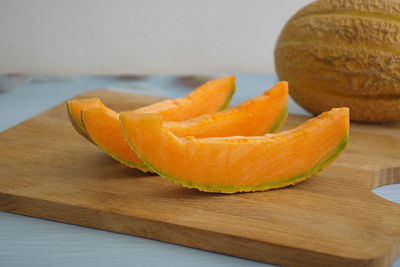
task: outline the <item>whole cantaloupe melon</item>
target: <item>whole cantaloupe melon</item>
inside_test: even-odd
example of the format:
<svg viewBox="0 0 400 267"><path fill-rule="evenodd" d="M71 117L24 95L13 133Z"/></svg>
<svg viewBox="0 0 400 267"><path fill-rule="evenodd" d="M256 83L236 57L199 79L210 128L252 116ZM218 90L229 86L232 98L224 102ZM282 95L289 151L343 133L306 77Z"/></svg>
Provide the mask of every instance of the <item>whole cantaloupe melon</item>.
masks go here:
<svg viewBox="0 0 400 267"><path fill-rule="evenodd" d="M400 1L396 0L320 0L312 3L302 9L289 20L280 35L275 48L275 63L278 76L282 80L287 80L291 86L290 94L298 103L312 113L317 114L335 107L349 106L352 121L377 122L395 120L400 120Z"/></svg>

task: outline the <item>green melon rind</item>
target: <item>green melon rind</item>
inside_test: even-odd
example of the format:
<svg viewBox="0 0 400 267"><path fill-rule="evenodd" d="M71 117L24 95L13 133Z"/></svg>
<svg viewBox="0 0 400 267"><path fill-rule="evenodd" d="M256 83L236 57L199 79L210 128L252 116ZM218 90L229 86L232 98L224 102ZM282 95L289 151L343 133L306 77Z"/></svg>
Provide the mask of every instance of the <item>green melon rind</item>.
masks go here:
<svg viewBox="0 0 400 267"><path fill-rule="evenodd" d="M234 84L231 92L229 96L222 105L217 111L222 111L228 108L229 107L232 100L234 93L235 95L236 89L236 85Z"/></svg>
<svg viewBox="0 0 400 267"><path fill-rule="evenodd" d="M92 143L94 143L89 136L86 130L83 128L82 127L77 120L72 114L72 111L68 102L67 103L67 111L68 117L72 125L77 132L86 139Z"/></svg>
<svg viewBox="0 0 400 267"><path fill-rule="evenodd" d="M284 187L291 185L294 185L302 181L319 172L330 164L344 151L348 144L349 135L347 131L345 136L339 144L331 155L324 160L308 171L301 174L296 175L292 177L272 182L259 185L249 186L236 186L234 185L228 186L196 184L186 181L182 179L166 173L160 170L147 160L135 147L130 141L122 126L124 136L128 143L142 161L153 171L163 177L171 181L179 184L185 187L197 189L201 191L213 193L228 193L249 192L262 191Z"/></svg>
<svg viewBox="0 0 400 267"><path fill-rule="evenodd" d="M268 132L269 133L274 133L283 125L286 120L288 116L288 107L286 104L286 106L279 116L278 120L275 123L272 127Z"/></svg>
<svg viewBox="0 0 400 267"><path fill-rule="evenodd" d="M103 146L98 143L95 138L93 138L87 130L86 128L83 113L81 117L82 119L82 124L86 133L87 133L89 138L90 138L93 143L114 159L126 166L132 168L138 169L143 172L151 172L151 170L144 164L140 164L132 162L122 158L117 155L116 155Z"/></svg>
<svg viewBox="0 0 400 267"><path fill-rule="evenodd" d="M97 146L105 152L110 156L117 161L130 168L133 168L138 169L143 172L152 172L152 171L149 167L144 164L140 164L129 161L118 156L114 154L108 150L101 146L93 139Z"/></svg>

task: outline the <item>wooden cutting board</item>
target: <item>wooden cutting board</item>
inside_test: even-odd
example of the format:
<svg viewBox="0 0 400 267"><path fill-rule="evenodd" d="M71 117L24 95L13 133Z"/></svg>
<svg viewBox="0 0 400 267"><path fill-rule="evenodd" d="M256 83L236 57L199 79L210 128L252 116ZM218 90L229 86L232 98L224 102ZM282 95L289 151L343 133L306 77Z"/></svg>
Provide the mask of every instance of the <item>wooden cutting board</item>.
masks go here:
<svg viewBox="0 0 400 267"><path fill-rule="evenodd" d="M400 182L400 124L382 125L352 124L349 147L341 157L321 173L304 182L292 187L264 192L227 195L205 193L184 188L154 175L148 175L126 167L116 162L76 133L68 121L65 103L1 133L0 134L0 210L128 234L286 266L388 266L400 253L400 205L381 198L370 192L374 187ZM99 90L87 93L80 97L99 96L111 107L120 110L132 109L159 100L159 98ZM304 121L306 117L290 115L285 127L290 128Z"/></svg>

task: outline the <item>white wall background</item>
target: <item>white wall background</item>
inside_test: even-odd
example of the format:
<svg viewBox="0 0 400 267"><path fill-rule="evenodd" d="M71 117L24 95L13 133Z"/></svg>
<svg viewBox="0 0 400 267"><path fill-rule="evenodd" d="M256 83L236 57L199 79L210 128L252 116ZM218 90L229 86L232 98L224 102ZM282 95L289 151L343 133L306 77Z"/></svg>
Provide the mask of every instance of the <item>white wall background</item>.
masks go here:
<svg viewBox="0 0 400 267"><path fill-rule="evenodd" d="M313 1L311 0L176 0L121 0L107 1L85 0L64 0L60 1L46 0L0 0L0 73L16 72L21 73L83 74L176 73L184 74L193 73L250 72L274 72L273 53L275 41L287 19L303 6Z"/></svg>

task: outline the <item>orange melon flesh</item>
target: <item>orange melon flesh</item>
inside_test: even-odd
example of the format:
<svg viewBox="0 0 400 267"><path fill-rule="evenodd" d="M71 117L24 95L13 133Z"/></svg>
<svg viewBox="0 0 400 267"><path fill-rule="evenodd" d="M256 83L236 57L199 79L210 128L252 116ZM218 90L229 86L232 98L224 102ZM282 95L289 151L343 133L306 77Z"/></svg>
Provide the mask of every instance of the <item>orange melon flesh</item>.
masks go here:
<svg viewBox="0 0 400 267"><path fill-rule="evenodd" d="M98 108L102 106L102 103L99 98L89 98L85 99L75 99L67 101L67 112L71 123L77 132L87 139L87 140L91 141L91 140L86 132L82 123L81 114L82 110L84 110L94 108Z"/></svg>
<svg viewBox="0 0 400 267"><path fill-rule="evenodd" d="M100 148L112 157L118 161L129 167L138 169L145 172L150 171L150 170L138 157L130 148L123 136L120 126L119 114L105 106L101 108L91 109L82 112L85 130L88 134L91 140Z"/></svg>
<svg viewBox="0 0 400 267"><path fill-rule="evenodd" d="M197 116L218 110L222 110L228 107L235 91L235 76L233 75L208 81L193 91L185 97L172 100L167 100L163 101L137 109L136 111L146 113L146 112L155 113L153 112L163 115L164 119L176 121L191 119ZM87 139L92 142L85 129L82 123L81 112L89 109L102 107L101 101L97 98L90 98L78 100L74 99L67 102L67 109L69 118L71 123L78 133Z"/></svg>
<svg viewBox="0 0 400 267"><path fill-rule="evenodd" d="M276 131L283 123L287 116L288 86L287 82L278 82L275 86L264 92L264 94L246 101L232 109L221 112L217 112L213 114L206 114L184 122L164 122L164 126L173 132L177 136L194 136L199 138L210 137L219 137L239 135L246 136L255 136Z"/></svg>
<svg viewBox="0 0 400 267"><path fill-rule="evenodd" d="M336 108L304 123L296 128L276 134L267 134L263 136L249 137L240 136L211 138L178 137L162 125L162 116L154 114L140 114L132 112L125 112L120 114L121 125L125 137L132 148L147 165L161 176L190 188L196 188L202 191L228 193L255 191L260 191L295 184L318 172L334 160L345 148L348 142L349 120L349 113L348 108Z"/></svg>
<svg viewBox="0 0 400 267"><path fill-rule="evenodd" d="M246 135L250 136L259 135L275 130L283 123L287 115L288 86L286 82L280 82L262 95L249 100L231 109L219 112L211 113L201 116L191 120L179 122L164 122L164 126L178 136L186 136L190 135L196 137ZM119 114L103 105L100 108L83 111L84 128L94 142L107 153L120 162L130 167L137 168L143 171L148 171L147 167L137 156L131 149L124 137L120 127ZM133 112L140 113L137 110Z"/></svg>
<svg viewBox="0 0 400 267"><path fill-rule="evenodd" d="M136 110L136 112L145 113L156 113L162 115L165 120L172 121L181 121L186 120L211 112L226 109L229 105L232 97L235 91L235 75L225 77L208 81L189 94L185 97L171 100L165 100Z"/></svg>

